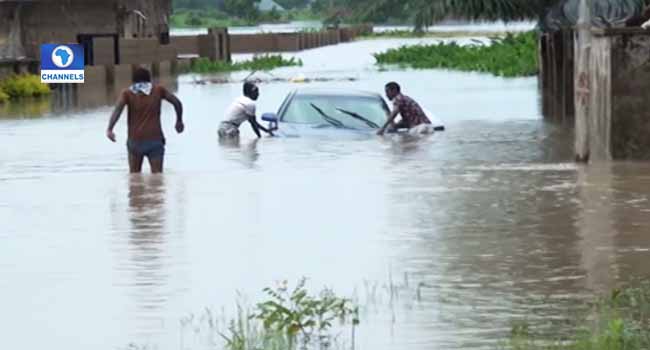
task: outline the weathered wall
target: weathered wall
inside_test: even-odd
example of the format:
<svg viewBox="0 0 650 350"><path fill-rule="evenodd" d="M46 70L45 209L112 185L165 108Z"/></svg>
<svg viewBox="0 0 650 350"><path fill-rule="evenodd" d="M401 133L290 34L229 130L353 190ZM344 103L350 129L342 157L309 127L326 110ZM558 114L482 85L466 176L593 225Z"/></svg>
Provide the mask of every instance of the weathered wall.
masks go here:
<svg viewBox="0 0 650 350"><path fill-rule="evenodd" d="M115 64L115 43L113 38L98 37L93 39L93 53L94 65L111 65Z"/></svg>
<svg viewBox="0 0 650 350"><path fill-rule="evenodd" d="M20 15L20 9L23 4L9 3L4 4L0 4L0 32L0 61L5 60L15 60L25 56L25 53L22 42Z"/></svg>
<svg viewBox="0 0 650 350"><path fill-rule="evenodd" d="M61 43L77 43L77 34L88 33L117 33L116 11L113 1L88 0L78 1L55 1L31 2L24 4L20 13L23 31L22 40L27 56L35 58L39 57L39 44L53 42Z"/></svg>
<svg viewBox="0 0 650 350"><path fill-rule="evenodd" d="M199 47L198 36L172 36L170 43L173 47L175 47L179 55L198 55L199 51Z"/></svg>
<svg viewBox="0 0 650 350"><path fill-rule="evenodd" d="M611 61L615 64L611 64L611 151L614 159L629 159L650 160L650 33L645 31L631 30L625 31L611 32L608 40L611 40Z"/></svg>
<svg viewBox="0 0 650 350"><path fill-rule="evenodd" d="M575 107L573 96L574 96L574 32L569 30L552 33L545 33L540 36L539 45L539 81L542 98L542 113L545 119L560 122L573 122Z"/></svg>
<svg viewBox="0 0 650 350"><path fill-rule="evenodd" d="M171 0L118 0L118 26L120 29L120 35L125 38L149 38L160 37L160 33L169 33L169 19L172 7Z"/></svg>
<svg viewBox="0 0 650 350"><path fill-rule="evenodd" d="M120 63L123 64L135 64L152 63L164 61L171 61L176 59L177 55L176 49L171 45L160 45L157 39L122 39L119 41Z"/></svg>
<svg viewBox="0 0 650 350"><path fill-rule="evenodd" d="M0 1L0 60L3 56L15 57L23 54L32 58L38 58L40 44L51 42L64 43L76 43L78 34L117 34L125 38L154 38L162 41L169 33L168 19L171 12L171 0L38 0L36 1L27 1L19 5Z"/></svg>
<svg viewBox="0 0 650 350"><path fill-rule="evenodd" d="M590 101L589 105L588 132L589 156L591 160L600 161L612 159L611 148L611 139L612 111L611 107L612 91L611 81L612 59L611 41L608 37L598 36L593 36L591 39L589 81L589 95Z"/></svg>

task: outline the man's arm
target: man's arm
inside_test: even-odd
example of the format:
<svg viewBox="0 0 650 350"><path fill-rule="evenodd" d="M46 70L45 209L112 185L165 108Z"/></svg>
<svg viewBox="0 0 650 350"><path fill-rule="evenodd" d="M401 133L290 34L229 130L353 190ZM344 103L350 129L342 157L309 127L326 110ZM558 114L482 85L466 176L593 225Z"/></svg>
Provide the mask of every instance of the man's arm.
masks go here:
<svg viewBox="0 0 650 350"><path fill-rule="evenodd" d="M176 123L175 128L178 133L182 133L184 129L183 116L183 108L182 104L178 98L174 94L170 93L167 89L164 89L163 98L171 104L172 104L175 110L176 116Z"/></svg>
<svg viewBox="0 0 650 350"><path fill-rule="evenodd" d="M268 129L264 127L255 119L254 120L258 128L259 129L265 132L271 136L273 136L272 130Z"/></svg>
<svg viewBox="0 0 650 350"><path fill-rule="evenodd" d="M255 118L255 116L249 116L248 120L253 130L259 139L261 136L259 129L260 127L257 122Z"/></svg>
<svg viewBox="0 0 650 350"><path fill-rule="evenodd" d="M387 119L386 123L381 127L377 133L379 135L383 135L386 130L387 127L388 129L388 126L393 124L393 122L399 113L399 110L397 109L393 109Z"/></svg>
<svg viewBox="0 0 650 350"><path fill-rule="evenodd" d="M108 126L106 132L107 138L113 142L116 142L116 138L113 130L122 113L123 110L126 105L126 99L125 94L123 91L120 96L109 120Z"/></svg>

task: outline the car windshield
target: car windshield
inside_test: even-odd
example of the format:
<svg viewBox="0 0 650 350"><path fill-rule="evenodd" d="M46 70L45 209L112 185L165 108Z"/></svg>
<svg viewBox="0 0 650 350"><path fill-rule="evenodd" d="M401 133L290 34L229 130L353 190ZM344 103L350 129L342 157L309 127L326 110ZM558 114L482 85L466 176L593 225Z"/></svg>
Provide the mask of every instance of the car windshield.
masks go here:
<svg viewBox="0 0 650 350"><path fill-rule="evenodd" d="M342 124L346 127L358 129L361 128L377 128L381 126L385 123L388 111L385 104L381 98L377 97L349 96L320 96L300 95L295 97L291 100L282 117L282 121L293 123L324 125L337 125Z"/></svg>

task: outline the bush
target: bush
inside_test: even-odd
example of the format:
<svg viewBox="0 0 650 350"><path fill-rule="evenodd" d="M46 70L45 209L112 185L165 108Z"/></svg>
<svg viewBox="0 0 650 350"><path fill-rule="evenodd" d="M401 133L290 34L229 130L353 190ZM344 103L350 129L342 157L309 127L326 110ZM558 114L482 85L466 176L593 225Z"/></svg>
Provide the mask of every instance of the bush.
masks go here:
<svg viewBox="0 0 650 350"><path fill-rule="evenodd" d="M465 71L472 71L485 72L504 77L531 76L537 74L538 69L537 60L537 35L535 31L516 34L508 33L504 38L492 38L490 44L477 43L470 45L460 45L456 42L427 45L404 46L374 55L378 64L396 64L403 67L409 67L419 69L444 68Z"/></svg>
<svg viewBox="0 0 650 350"><path fill-rule="evenodd" d="M41 83L39 75L31 75L25 74L23 75L14 75L0 82L0 89L11 98L32 97L47 95L51 93L48 85Z"/></svg>
<svg viewBox="0 0 650 350"><path fill-rule="evenodd" d="M359 313L358 306L348 299L339 297L331 289L325 289L318 295L310 295L305 287L306 279L302 278L293 290L289 290L286 281L281 285L275 288L265 288L264 291L267 295L267 300L258 303L253 313L246 311L238 304L238 318L229 322L228 330L219 333L225 341L225 350L246 350L250 349L289 350L314 348L327 349L335 342L335 337L331 332L335 322L343 326L350 326L353 332L359 323Z"/></svg>
<svg viewBox="0 0 650 350"><path fill-rule="evenodd" d="M9 100L9 95L6 93L1 89L0 90L0 103L3 103Z"/></svg>

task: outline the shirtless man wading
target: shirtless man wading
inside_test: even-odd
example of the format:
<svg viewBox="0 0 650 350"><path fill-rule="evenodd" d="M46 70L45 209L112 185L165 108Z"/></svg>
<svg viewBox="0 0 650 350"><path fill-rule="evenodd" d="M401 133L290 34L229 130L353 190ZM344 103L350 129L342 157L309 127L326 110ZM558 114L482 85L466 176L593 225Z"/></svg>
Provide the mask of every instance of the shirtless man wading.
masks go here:
<svg viewBox="0 0 650 350"><path fill-rule="evenodd" d="M165 150L165 139L161 125L161 106L162 100L166 100L173 105L176 113L176 121L175 128L178 133L182 133L184 129L182 116L183 108L181 103L176 96L160 85L151 84L151 73L146 68L137 68L133 74L133 84L121 93L108 125L106 135L112 142L116 142L116 137L113 131L115 125L119 119L125 106L129 109L127 118L128 132L127 147L130 173L140 173L144 157L148 158L152 173L161 173L163 169L163 162Z"/></svg>

